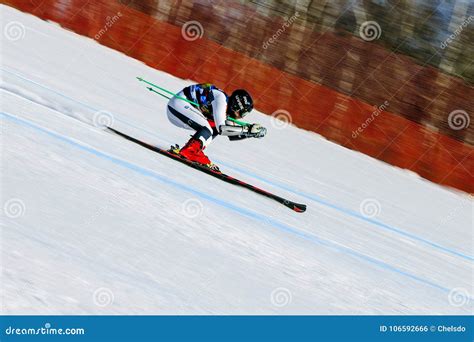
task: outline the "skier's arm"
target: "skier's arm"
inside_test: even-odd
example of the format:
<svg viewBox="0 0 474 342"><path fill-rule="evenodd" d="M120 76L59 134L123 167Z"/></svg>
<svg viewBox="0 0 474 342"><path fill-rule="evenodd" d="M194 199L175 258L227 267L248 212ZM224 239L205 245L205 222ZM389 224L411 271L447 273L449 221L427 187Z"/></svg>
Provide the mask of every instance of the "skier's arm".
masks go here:
<svg viewBox="0 0 474 342"><path fill-rule="evenodd" d="M214 121L219 134L224 136L233 137L239 137L230 140L234 140L252 137L260 138L266 135L266 129L258 124L254 124L247 126L243 126L233 125L232 122L227 122L226 117L226 113L227 103L225 95L221 92L217 90L212 91L214 99L211 103L213 109Z"/></svg>
<svg viewBox="0 0 474 342"><path fill-rule="evenodd" d="M247 126L237 126L227 125L222 128L229 132L231 128L235 129L229 134L221 134L223 135L227 135L231 141L234 140L239 140L252 137L255 138L263 138L266 134L266 128L265 128L258 124L251 124Z"/></svg>

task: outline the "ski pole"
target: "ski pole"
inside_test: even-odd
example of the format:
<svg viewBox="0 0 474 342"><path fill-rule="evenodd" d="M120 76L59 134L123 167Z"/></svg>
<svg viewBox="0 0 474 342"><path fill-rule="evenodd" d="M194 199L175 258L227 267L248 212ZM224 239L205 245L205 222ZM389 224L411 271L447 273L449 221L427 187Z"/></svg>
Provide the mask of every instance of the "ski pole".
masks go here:
<svg viewBox="0 0 474 342"><path fill-rule="evenodd" d="M187 102L194 105L199 106L199 104L195 102L189 100L183 97L177 95L170 91L166 89L156 85L152 83L147 81L140 77L138 77L136 78L140 81L148 84L159 89L160 90L165 92L171 95L174 97L178 98ZM172 98L170 97L168 97L158 92L150 87L147 87L147 89L156 93L168 99Z"/></svg>
<svg viewBox="0 0 474 342"><path fill-rule="evenodd" d="M145 80L141 77L136 77L139 81L144 82L163 91L169 94L174 95L175 95L174 93L166 89L156 85L150 82Z"/></svg>
<svg viewBox="0 0 474 342"><path fill-rule="evenodd" d="M169 99L172 97L168 97L167 95L162 94L158 92L152 88L151 87L147 87L148 90L154 92L159 95L167 99Z"/></svg>
<svg viewBox="0 0 474 342"><path fill-rule="evenodd" d="M140 81L148 84L159 89L160 90L165 92L177 98L185 101L191 104L195 105L199 107L199 104L195 102L191 101L186 98L179 96L168 90L152 83L143 79L144 78L138 77L136 78ZM241 126L248 126L251 124L228 117L227 119ZM171 99L172 98L162 94L151 87L147 87L147 89L167 99Z"/></svg>
<svg viewBox="0 0 474 342"><path fill-rule="evenodd" d="M241 126L250 126L250 124L245 122L240 121L236 119L230 118L232 117L227 117L227 119L235 123L236 123Z"/></svg>

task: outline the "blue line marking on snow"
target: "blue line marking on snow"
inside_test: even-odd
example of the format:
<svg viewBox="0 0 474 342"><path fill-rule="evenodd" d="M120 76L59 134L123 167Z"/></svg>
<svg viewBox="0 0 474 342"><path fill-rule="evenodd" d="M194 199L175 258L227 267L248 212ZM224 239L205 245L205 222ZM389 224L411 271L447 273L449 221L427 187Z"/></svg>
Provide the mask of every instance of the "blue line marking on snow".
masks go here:
<svg viewBox="0 0 474 342"><path fill-rule="evenodd" d="M366 217L357 212L329 202L316 195L295 190L282 183L280 183L266 179L256 174L230 164L226 163L219 159L215 159L216 163L236 171L240 173L259 180L274 187L279 188L299 196L316 202L324 206L328 207L352 217L357 218L385 230L401 235L439 250L462 258L470 261L474 261L474 257L443 246L439 244L426 239L393 226L374 219ZM32 83L68 100L79 104L95 112L99 111L99 109L77 100L48 87L27 78L15 72L2 68L0 69L26 81ZM125 120L121 119L114 115L114 120L121 122L129 126L146 133L170 144L174 143L162 137L155 133Z"/></svg>
<svg viewBox="0 0 474 342"><path fill-rule="evenodd" d="M384 262L328 240L322 239L314 235L304 232L266 216L238 206L231 203L195 189L191 187L139 166L100 151L52 131L26 120L4 112L0 112L0 116L9 120L19 125L27 127L45 134L60 141L96 156L104 159L145 176L152 178L160 182L193 194L237 213L267 224L308 241L327 247L331 249L367 262L389 271L393 272L447 293L451 290L431 281L397 268ZM470 296L468 300L473 300Z"/></svg>
<svg viewBox="0 0 474 342"><path fill-rule="evenodd" d="M34 84L55 94L65 99L76 103L94 112L97 112L101 110L90 105L68 96L54 89L48 87L35 81L29 79L23 76L18 73L8 70L9 69L0 68L0 70L4 71L21 79L30 83ZM121 122L131 127L135 128L144 132L151 135L156 134L141 127L137 126L129 121L118 118L114 115L113 117L115 121Z"/></svg>
<svg viewBox="0 0 474 342"><path fill-rule="evenodd" d="M438 244L390 225L384 223L380 221L364 216L361 214L351 210L331 203L315 195L294 190L283 184L279 184L252 173L240 168L237 168L216 159L215 160L217 164L230 168L259 180L265 183L287 191L326 206L353 217L375 225L386 230L393 232L430 246L453 255L458 256L471 261L474 261L474 257L451 249Z"/></svg>

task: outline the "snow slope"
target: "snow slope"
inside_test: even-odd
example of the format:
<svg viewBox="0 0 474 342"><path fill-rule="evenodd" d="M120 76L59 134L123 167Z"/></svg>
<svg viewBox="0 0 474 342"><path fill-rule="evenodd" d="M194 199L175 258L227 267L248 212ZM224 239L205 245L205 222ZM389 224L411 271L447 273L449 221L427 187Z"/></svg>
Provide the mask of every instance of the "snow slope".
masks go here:
<svg viewBox="0 0 474 342"><path fill-rule="evenodd" d="M166 119L166 100L147 91L134 77L141 76L176 92L193 81L178 79L52 24L2 5L1 117L2 121L2 156L1 305L3 314L467 314L473 311L473 203L471 197L428 182L412 174L334 144L317 135L291 126L282 129L266 115L255 112L249 118L270 128L266 139L230 142L220 137L207 151L211 158L227 173L288 198L308 205L307 213L299 214L249 191L221 182L101 130L100 124L108 123L129 134L164 148L175 142L183 144L190 133L172 126Z"/></svg>

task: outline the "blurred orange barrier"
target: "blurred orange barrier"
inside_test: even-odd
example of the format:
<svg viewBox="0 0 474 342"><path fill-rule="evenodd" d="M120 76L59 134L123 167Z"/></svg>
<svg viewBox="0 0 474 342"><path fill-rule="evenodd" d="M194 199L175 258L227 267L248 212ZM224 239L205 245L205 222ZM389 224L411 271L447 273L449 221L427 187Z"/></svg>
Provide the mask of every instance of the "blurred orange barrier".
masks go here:
<svg viewBox="0 0 474 342"><path fill-rule="evenodd" d="M185 40L182 34L182 28L157 20L142 12L132 9L114 1L62 0L6 0L7 4L45 19L57 22L64 27L97 40L102 44L122 52L155 68L185 79L192 79L198 82L212 82L229 92L236 88L246 88L254 95L256 107L261 111L289 118L296 126L316 132L339 144L399 167L409 169L434 182L474 193L474 168L473 147L390 112L390 103L386 102L375 107L329 88L277 69L260 61L204 38ZM320 162L315 155L315 162Z"/></svg>

